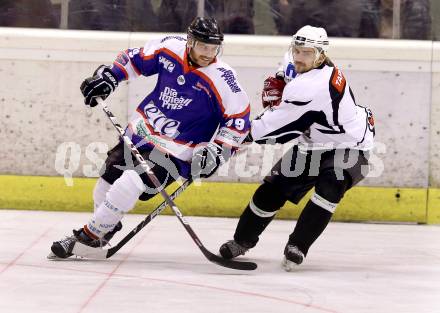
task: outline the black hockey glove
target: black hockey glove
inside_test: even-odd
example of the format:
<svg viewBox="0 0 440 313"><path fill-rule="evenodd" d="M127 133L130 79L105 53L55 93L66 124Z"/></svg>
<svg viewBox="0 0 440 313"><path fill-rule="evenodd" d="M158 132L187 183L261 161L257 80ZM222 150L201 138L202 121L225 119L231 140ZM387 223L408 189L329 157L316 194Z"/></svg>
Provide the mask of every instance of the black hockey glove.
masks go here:
<svg viewBox="0 0 440 313"><path fill-rule="evenodd" d="M118 85L117 79L115 75L108 66L102 65L95 70L93 77L86 78L81 84L80 89L85 98L84 101L86 105L93 107L98 104L95 98L98 97L105 99L115 90Z"/></svg>
<svg viewBox="0 0 440 313"><path fill-rule="evenodd" d="M216 143L210 142L204 148L200 149L194 154L191 167L192 175L193 176L204 178L207 178L213 175L220 165L226 163L229 158L231 154L230 149L224 148Z"/></svg>

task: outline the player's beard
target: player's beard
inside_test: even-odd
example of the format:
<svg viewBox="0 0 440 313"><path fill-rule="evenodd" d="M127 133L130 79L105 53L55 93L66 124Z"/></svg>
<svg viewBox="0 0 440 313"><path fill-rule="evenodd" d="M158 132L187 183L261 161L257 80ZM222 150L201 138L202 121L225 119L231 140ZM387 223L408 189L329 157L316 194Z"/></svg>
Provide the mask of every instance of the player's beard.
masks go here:
<svg viewBox="0 0 440 313"><path fill-rule="evenodd" d="M303 73L307 72L313 68L313 66L307 66L305 63L301 62L294 62L295 67L295 71L298 73Z"/></svg>
<svg viewBox="0 0 440 313"><path fill-rule="evenodd" d="M207 66L212 62L214 58L210 58L206 56L199 56L197 59L196 63L200 66L202 67Z"/></svg>
<svg viewBox="0 0 440 313"><path fill-rule="evenodd" d="M207 66L213 61L215 57L210 58L210 57L202 55L198 55L198 56L190 49L189 48L188 54L190 62L200 67L203 67Z"/></svg>

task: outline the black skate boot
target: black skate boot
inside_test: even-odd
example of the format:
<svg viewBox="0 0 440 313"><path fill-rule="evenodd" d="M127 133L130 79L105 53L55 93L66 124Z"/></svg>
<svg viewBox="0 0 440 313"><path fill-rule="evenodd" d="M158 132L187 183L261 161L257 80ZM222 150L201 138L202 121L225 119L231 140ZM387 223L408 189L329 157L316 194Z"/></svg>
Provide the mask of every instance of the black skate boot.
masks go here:
<svg viewBox="0 0 440 313"><path fill-rule="evenodd" d="M116 233L122 229L122 223L119 221L116 225L113 230L104 235L102 239L101 238L101 243L102 247L108 244L109 242L113 237Z"/></svg>
<svg viewBox="0 0 440 313"><path fill-rule="evenodd" d="M100 240L91 238L84 232L82 228L78 230L73 230L73 236L67 237L62 240L54 242L51 247L52 254L48 255L48 259L67 258L73 255L72 252L75 242L79 241L84 244L94 248L103 247L112 239L116 232L120 231L122 228L122 223L118 222L113 230L104 235Z"/></svg>
<svg viewBox="0 0 440 313"><path fill-rule="evenodd" d="M231 259L241 255L244 255L249 249L253 247L253 245L247 244L243 242L238 243L234 240L229 240L220 247L219 251L221 256L225 259Z"/></svg>
<svg viewBox="0 0 440 313"><path fill-rule="evenodd" d="M287 244L284 250L284 257L282 263L282 265L285 270L289 272L293 270L299 265L303 262L304 258L305 257L303 252L299 250L299 248L293 245L291 245Z"/></svg>
<svg viewBox="0 0 440 313"><path fill-rule="evenodd" d="M76 242L80 242L84 244L95 248L101 246L100 240L90 238L83 230L82 228L78 230L73 230L73 235L59 241L53 242L51 249L52 253L56 256L49 255L48 258L52 259L57 257L64 259L69 257L73 255L72 252L74 246Z"/></svg>

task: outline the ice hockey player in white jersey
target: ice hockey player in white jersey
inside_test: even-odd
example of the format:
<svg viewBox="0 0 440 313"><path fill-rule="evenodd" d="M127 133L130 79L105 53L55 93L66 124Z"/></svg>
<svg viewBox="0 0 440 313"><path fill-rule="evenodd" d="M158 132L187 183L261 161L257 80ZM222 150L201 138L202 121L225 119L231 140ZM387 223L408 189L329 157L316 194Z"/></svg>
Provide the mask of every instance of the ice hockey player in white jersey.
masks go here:
<svg viewBox="0 0 440 313"><path fill-rule="evenodd" d="M315 191L301 213L294 229L288 239L284 252L283 266L288 272L302 263L311 246L327 226L345 192L364 178L368 172L368 151L373 148L374 122L371 111L364 107L357 105L352 91L341 70L336 67L326 55L329 43L325 29L305 25L293 37L289 52L291 54L294 66L287 75L286 65L280 76L266 81L263 91L263 105L268 107L262 116L252 121L249 140L261 144L286 143L296 139L295 146L279 160L256 191L240 218L233 239L220 246L220 254L228 259L242 255L257 244L260 235L287 200L297 204L313 186ZM277 98L281 91L282 96Z"/></svg>
<svg viewBox="0 0 440 313"><path fill-rule="evenodd" d="M250 112L249 99L237 80L235 72L231 67L219 59L218 55L222 48L223 35L214 18L197 18L188 27L187 38L172 36L147 42L144 47L122 51L111 66L100 66L93 75L82 83L81 90L85 98L85 104L92 107L97 105L96 97L107 98L122 81L158 74L155 88L140 104L129 121L126 131L163 186L168 185L180 176L187 178L193 176L205 178L211 176L221 164L225 163L248 134L250 126L249 116ZM93 247L104 246L122 226L121 221L124 214L132 209L138 199L145 201L152 197L158 192L146 174L141 171L136 160L120 141L108 154L102 174L96 184L93 195L95 210L93 215L84 226L65 239L54 242L51 248L53 254L60 258L66 258L72 255L73 244L78 241Z"/></svg>

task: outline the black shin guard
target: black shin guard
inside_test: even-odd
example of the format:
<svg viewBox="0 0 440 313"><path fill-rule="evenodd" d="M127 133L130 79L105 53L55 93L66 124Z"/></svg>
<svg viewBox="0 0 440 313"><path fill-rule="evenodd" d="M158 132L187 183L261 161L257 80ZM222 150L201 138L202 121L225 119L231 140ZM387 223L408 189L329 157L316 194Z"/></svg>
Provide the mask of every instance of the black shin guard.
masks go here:
<svg viewBox="0 0 440 313"><path fill-rule="evenodd" d="M245 209L240 218L234 236L234 240L239 243L244 243L247 247L252 247L256 245L259 239L259 235L264 231L267 226L273 219L276 212L283 206L287 199L280 193L276 187L269 183L264 182L256 191L250 204ZM258 215L253 211L259 211Z"/></svg>
<svg viewBox="0 0 440 313"><path fill-rule="evenodd" d="M289 237L288 244L296 246L306 255L310 247L313 243L320 235L324 230L330 221L333 214L329 211L322 208L310 200L309 200L299 217L297 223L293 232Z"/></svg>

